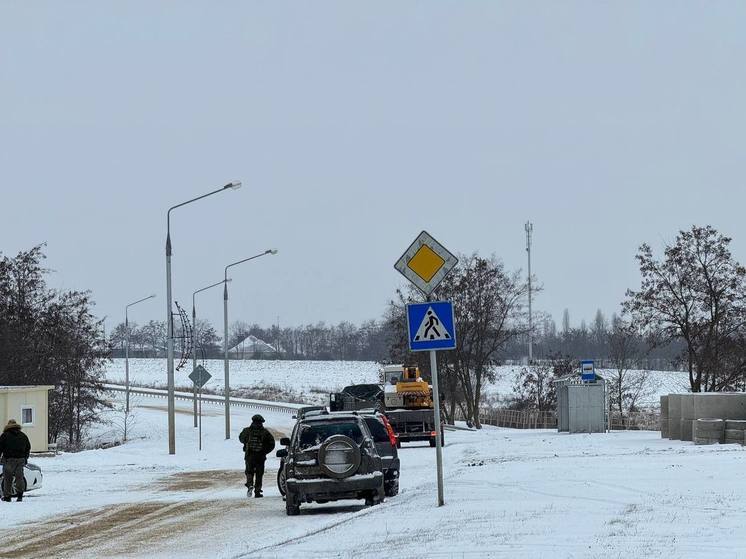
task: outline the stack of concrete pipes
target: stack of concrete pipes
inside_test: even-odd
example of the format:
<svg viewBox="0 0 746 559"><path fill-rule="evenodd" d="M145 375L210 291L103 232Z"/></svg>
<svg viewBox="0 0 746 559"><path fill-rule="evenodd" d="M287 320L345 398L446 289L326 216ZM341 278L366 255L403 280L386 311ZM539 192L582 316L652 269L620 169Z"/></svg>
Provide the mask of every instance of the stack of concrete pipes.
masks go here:
<svg viewBox="0 0 746 559"><path fill-rule="evenodd" d="M737 443L744 444L744 431L746 431L746 393L697 393L693 394L671 394L661 397L661 437L673 440L692 441L696 444Z"/></svg>

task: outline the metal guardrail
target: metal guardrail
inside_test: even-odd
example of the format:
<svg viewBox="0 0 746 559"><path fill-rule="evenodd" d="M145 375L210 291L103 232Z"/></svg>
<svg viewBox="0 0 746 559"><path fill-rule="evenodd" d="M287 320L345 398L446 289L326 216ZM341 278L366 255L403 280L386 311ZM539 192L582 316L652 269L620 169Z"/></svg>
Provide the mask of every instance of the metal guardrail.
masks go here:
<svg viewBox="0 0 746 559"><path fill-rule="evenodd" d="M231 397L231 406L243 407L253 409L292 414L306 405L302 404L282 403ZM148 397L161 398L166 398L168 394L167 390L139 387L130 387L130 393ZM225 405L224 397L210 394L202 394L202 401L221 405ZM113 384L103 384L105 390L113 392L125 392L127 388L123 385ZM175 399L182 400L193 401L194 395L190 392L184 392L176 391L174 394Z"/></svg>

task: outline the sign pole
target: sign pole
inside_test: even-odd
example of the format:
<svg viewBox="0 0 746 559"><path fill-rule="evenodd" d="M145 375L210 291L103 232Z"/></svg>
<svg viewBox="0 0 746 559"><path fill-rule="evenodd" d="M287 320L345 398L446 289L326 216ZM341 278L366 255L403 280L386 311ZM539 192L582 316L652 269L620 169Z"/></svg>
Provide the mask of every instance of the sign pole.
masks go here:
<svg viewBox="0 0 746 559"><path fill-rule="evenodd" d="M199 450L202 451L202 388L209 380L211 376L207 370L202 365L198 365L188 377L194 382L194 406L198 413L194 420L198 419L198 428Z"/></svg>
<svg viewBox="0 0 746 559"><path fill-rule="evenodd" d="M440 414L440 396L438 384L437 355L437 351L430 350L430 360L434 402L434 417L437 436L436 437L436 453L437 473L438 495L438 506L444 506L444 500L443 474L442 459L442 428Z"/></svg>
<svg viewBox="0 0 746 559"><path fill-rule="evenodd" d="M442 454L443 433L440 409L440 394L438 382L437 351L456 349L456 333L452 301L433 302L431 295L437 286L458 263L458 259L424 230L393 266L426 296L427 303L407 304L407 326L410 351L429 351L434 411L438 495L437 503L439 507L444 505L444 488Z"/></svg>

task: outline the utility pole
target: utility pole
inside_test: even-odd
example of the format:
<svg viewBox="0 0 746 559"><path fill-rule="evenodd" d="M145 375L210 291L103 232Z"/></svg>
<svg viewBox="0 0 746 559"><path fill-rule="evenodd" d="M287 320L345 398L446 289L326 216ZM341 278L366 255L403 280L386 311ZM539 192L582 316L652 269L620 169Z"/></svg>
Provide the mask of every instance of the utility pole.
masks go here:
<svg viewBox="0 0 746 559"><path fill-rule="evenodd" d="M526 241L526 247L528 262L528 324L529 328L528 335L528 361L530 365L533 360L533 333L532 310L532 285L531 262L531 252L532 242L533 224L529 221L525 223Z"/></svg>

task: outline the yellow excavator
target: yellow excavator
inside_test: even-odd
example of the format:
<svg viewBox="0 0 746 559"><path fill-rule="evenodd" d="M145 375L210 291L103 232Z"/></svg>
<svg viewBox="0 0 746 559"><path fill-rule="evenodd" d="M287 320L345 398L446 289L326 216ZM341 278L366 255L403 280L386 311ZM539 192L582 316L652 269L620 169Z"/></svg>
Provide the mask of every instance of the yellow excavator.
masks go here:
<svg viewBox="0 0 746 559"><path fill-rule="evenodd" d="M421 372L417 366L392 366L384 368L385 385L385 404L387 409L403 408L408 409L433 409L432 390L430 385L422 379Z"/></svg>
<svg viewBox="0 0 746 559"><path fill-rule="evenodd" d="M428 440L431 446L435 446L436 431L435 426L432 387L422 377L419 368L415 366L392 365L383 367L381 374L384 385L384 399L385 411L397 437L398 447L403 442Z"/></svg>

